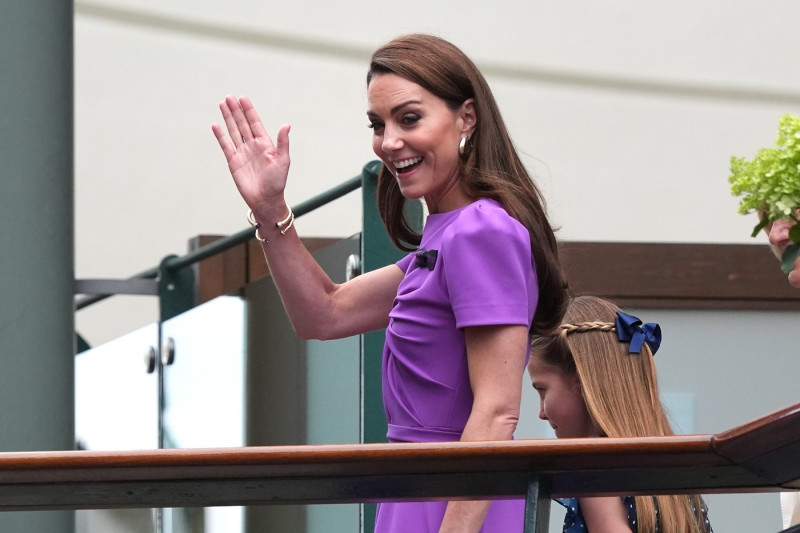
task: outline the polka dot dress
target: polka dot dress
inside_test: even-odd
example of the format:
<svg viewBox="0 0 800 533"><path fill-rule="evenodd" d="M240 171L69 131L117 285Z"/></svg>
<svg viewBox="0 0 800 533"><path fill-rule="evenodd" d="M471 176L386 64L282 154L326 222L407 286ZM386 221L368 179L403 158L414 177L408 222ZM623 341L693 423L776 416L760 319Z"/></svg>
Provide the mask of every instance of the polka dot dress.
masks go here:
<svg viewBox="0 0 800 533"><path fill-rule="evenodd" d="M587 528L577 498L557 498L556 501L567 509L564 521L563 533L587 533ZM629 525L634 533L638 531L635 501L634 496L624 496L623 502L627 511Z"/></svg>
<svg viewBox="0 0 800 533"><path fill-rule="evenodd" d="M564 521L563 533L587 533L588 531L577 498L558 498L554 500L567 509ZM634 496L624 496L623 503L627 511L627 518L631 529L634 533L638 532L637 516L635 500ZM708 517L708 512L706 507L703 503L701 510L701 515L704 522L705 528L708 533L713 533ZM656 525L656 529L655 533L659 533L659 508L657 499L654 497ZM698 515L697 510L693 504L692 508L693 514Z"/></svg>

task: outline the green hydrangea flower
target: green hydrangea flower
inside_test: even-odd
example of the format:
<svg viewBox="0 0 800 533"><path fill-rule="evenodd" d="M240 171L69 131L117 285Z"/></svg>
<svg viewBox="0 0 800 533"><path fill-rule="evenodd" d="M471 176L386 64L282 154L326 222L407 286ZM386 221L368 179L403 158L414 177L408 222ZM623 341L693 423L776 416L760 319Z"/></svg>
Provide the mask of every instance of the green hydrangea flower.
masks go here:
<svg viewBox="0 0 800 533"><path fill-rule="evenodd" d="M761 148L750 162L742 157L732 157L730 163L731 174L729 178L732 194L736 196L743 196L739 205L739 213L743 214L755 212L761 212L771 221L789 217L800 204L800 117L787 114L780 119L775 148Z"/></svg>
<svg viewBox="0 0 800 533"><path fill-rule="evenodd" d="M797 214L800 207L800 117L787 114L780 119L777 138L774 148L760 148L754 158L749 161L742 157L732 157L730 161L731 174L729 180L733 196L741 196L738 212L742 214L757 212L761 215L760 223L754 227L753 237L769 223L777 220L790 218L797 221ZM789 235L795 243L800 242L800 223ZM797 255L799 246L791 246L793 255ZM789 259L784 253L784 264Z"/></svg>

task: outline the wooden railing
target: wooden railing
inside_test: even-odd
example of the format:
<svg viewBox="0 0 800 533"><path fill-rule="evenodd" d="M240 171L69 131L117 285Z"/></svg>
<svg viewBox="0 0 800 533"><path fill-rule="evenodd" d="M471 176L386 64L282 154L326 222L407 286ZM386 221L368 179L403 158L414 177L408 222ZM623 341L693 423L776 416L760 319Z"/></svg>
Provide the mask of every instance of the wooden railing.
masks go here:
<svg viewBox="0 0 800 533"><path fill-rule="evenodd" d="M257 447L218 449L181 449L107 452L79 451L0 453L0 511L24 510L169 507L367 502L389 500L528 497L525 532L546 531L550 496L611 494L761 492L800 487L800 403L723 433L669 437L521 440L517 441Z"/></svg>

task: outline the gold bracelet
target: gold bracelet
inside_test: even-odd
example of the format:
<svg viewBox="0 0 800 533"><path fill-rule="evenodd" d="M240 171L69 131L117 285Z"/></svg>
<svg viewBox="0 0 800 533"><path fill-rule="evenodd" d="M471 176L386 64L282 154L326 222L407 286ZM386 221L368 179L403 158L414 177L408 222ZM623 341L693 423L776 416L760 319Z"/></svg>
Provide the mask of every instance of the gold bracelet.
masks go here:
<svg viewBox="0 0 800 533"><path fill-rule="evenodd" d="M295 216L293 212L290 212L290 216L287 218L288 222L284 228L280 229L280 233L283 235L292 227L295 219ZM286 221L282 222L286 224Z"/></svg>
<svg viewBox="0 0 800 533"><path fill-rule="evenodd" d="M281 221L275 223L276 227L281 228L288 223L289 223L289 227L292 225L294 217L293 211L289 207L289 211L285 218Z"/></svg>
<svg viewBox="0 0 800 533"><path fill-rule="evenodd" d="M254 214L252 209L250 209L247 216L247 219L252 228L260 225L255 219Z"/></svg>
<svg viewBox="0 0 800 533"><path fill-rule="evenodd" d="M255 228L255 238L264 244L269 244L269 239L262 237L259 230L261 229L261 224L257 222L254 216L252 209L251 208L247 216L248 221L251 226Z"/></svg>
<svg viewBox="0 0 800 533"><path fill-rule="evenodd" d="M251 227L255 228L255 235L256 239L265 244L270 243L269 239L262 237L259 230L261 229L262 225L258 222L256 220L252 209L250 209L247 216L247 219ZM293 211L289 207L289 213L283 220L275 223L275 227L279 228L281 234L284 235L293 226L295 217Z"/></svg>

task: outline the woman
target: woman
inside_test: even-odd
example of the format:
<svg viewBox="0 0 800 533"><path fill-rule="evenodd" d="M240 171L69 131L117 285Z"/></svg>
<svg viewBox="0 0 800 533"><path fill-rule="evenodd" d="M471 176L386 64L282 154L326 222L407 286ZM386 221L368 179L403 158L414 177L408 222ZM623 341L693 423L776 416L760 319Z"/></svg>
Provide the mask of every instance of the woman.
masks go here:
<svg viewBox="0 0 800 533"><path fill-rule="evenodd" d="M473 63L455 46L437 37L415 34L394 39L374 52L368 75L368 119L373 130L372 146L383 163L378 186L380 212L395 245L411 253L398 263L362 275L342 284L334 284L303 247L293 227L294 219L283 197L289 167L288 126L281 127L273 144L248 98L227 97L220 105L228 136L219 125L212 126L240 193L248 205L271 272L295 330L303 338L332 339L387 327L383 361L383 396L391 441L511 440L518 419L522 378L527 358L530 332L546 332L558 325L566 302L565 283L559 264L555 237L546 217L541 196L515 152L487 83ZM524 505L521 499L492 502L387 503L379 505L376 532L522 531ZM403 216L404 201L424 199L429 213L423 235L414 232Z"/></svg>

